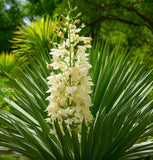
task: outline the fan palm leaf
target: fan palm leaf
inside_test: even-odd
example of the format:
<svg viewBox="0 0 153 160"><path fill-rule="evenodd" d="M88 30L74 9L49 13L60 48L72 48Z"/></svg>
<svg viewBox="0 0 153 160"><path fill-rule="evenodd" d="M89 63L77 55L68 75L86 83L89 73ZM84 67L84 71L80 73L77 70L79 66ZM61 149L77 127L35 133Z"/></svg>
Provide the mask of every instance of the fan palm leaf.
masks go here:
<svg viewBox="0 0 153 160"><path fill-rule="evenodd" d="M52 41L53 42L56 37L54 33L55 26L57 21L57 18L52 18L52 19L47 15L48 16L41 17L36 21L30 21L29 19L29 25L21 24L21 27L17 27L18 29L19 30L14 33L15 34L13 39L9 41L12 42L14 44L13 47L14 49L15 47L14 53L15 51L18 56L19 54L19 57L24 56L32 56L34 60L35 59L37 58L37 54L44 54L43 57L48 56L46 57L50 57L48 53L50 49L50 45L48 42L48 41Z"/></svg>

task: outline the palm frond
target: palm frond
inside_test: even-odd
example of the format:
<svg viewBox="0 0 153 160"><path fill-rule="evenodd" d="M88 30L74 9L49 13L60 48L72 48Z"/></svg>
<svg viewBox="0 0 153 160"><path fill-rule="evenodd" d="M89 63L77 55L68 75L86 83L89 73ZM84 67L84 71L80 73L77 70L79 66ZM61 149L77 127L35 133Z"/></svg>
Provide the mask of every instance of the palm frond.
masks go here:
<svg viewBox="0 0 153 160"><path fill-rule="evenodd" d="M15 74L19 69L19 68L15 54L6 52L3 52L0 56L0 75L3 76L9 76L7 75L11 76L11 74Z"/></svg>
<svg viewBox="0 0 153 160"><path fill-rule="evenodd" d="M14 43L13 49L14 47L15 49L14 51L20 56L24 55L30 57L28 56L32 56L35 60L37 54L44 54L43 57L47 56L48 58L49 54L48 53L50 49L50 44L47 42L50 41L54 42L54 40L56 37L54 33L55 25L56 27L57 18L53 18L52 20L49 16L43 16L45 17L41 17L36 21L29 21L30 24L27 25L21 24L21 27L18 27L19 30L14 33L15 35L11 42Z"/></svg>

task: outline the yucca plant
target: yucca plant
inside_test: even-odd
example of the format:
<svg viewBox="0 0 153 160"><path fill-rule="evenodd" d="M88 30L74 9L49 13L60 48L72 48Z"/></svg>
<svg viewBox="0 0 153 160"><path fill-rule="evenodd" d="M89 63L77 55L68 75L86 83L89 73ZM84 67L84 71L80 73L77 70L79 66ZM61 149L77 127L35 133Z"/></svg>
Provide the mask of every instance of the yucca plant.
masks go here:
<svg viewBox="0 0 153 160"><path fill-rule="evenodd" d="M1 128L0 135L0 151L8 152L13 156L26 158L32 160L53 160L125 160L131 160L149 156L153 156L153 123L152 102L144 102L152 89L153 85L152 76L153 72L139 66L139 61L131 62L126 51L117 46L112 51L110 48L109 43L103 44L98 44L98 41L90 50L89 61L92 66L90 73L93 83L91 96L93 105L90 108L93 117L93 122L88 126L85 117L81 123L81 128L79 133L74 130L70 130L65 120L59 122L58 118L53 120L51 124L46 122L47 114L45 111L49 104L45 99L50 95L46 91L48 90L48 86L46 78L50 75L50 71L47 67L46 62L49 62L48 56L44 56L41 54L39 59L34 60L29 58L30 63L27 67L25 63L25 71L20 71L18 79L11 79L11 83L15 90L14 99L5 99L6 102L15 108L15 115L3 110L0 110L0 123L5 124L5 128ZM55 134L49 132L54 125ZM63 37L60 31L56 30L59 36ZM54 67L50 70L53 71Z"/></svg>

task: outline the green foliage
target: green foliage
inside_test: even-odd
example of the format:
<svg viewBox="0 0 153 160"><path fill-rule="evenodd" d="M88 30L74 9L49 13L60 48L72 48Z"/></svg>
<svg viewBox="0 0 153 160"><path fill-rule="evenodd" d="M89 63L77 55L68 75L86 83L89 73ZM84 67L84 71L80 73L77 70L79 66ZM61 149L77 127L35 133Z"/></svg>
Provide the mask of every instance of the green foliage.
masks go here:
<svg viewBox="0 0 153 160"><path fill-rule="evenodd" d="M54 11L56 8L56 3L60 3L62 1L60 0L53 0L49 1L47 0L27 0L26 4L24 6L25 10L26 8L26 13L27 17L31 18L29 19L34 19L34 16L41 16L45 14L47 14L51 16L53 15Z"/></svg>
<svg viewBox="0 0 153 160"><path fill-rule="evenodd" d="M21 160L19 159L14 157L6 156L2 156L1 160Z"/></svg>
<svg viewBox="0 0 153 160"><path fill-rule="evenodd" d="M4 53L4 51L0 56L0 75L5 76L11 76L11 74L15 73L18 69L17 61L15 55L16 54L10 53L6 53L8 52Z"/></svg>
<svg viewBox="0 0 153 160"><path fill-rule="evenodd" d="M9 86L7 83L9 80L8 79L1 76L0 77L0 108L2 108L8 111L10 110L10 106L9 108L8 103L7 105L3 99L5 98L9 98L13 92L13 91Z"/></svg>
<svg viewBox="0 0 153 160"><path fill-rule="evenodd" d="M152 125L153 127L152 111L150 108L151 102L146 103L144 104L146 98L152 89L152 72L147 72L144 67L139 68L138 62L130 62L126 52L117 47L111 51L108 44L102 45L97 44L90 53L90 62L93 66L91 73L94 81L92 100L93 98L93 104L91 110L95 117L95 118L88 132L84 120L82 123L81 138L74 132L69 133L67 127L63 121L63 132L62 132L57 120L55 122L57 137L49 133L51 126L44 119L48 117L44 111L49 103L45 99L47 96L46 91L48 88L46 78L50 74L47 68L46 61L50 61L48 57L41 54L37 54L41 57L35 61L29 57L30 66L26 66L24 72L20 71L21 76L17 79L11 79L11 83L15 89L15 100L9 100L5 97L5 101L11 105L15 110L15 115L3 110L0 110L0 122L4 124L7 128L1 129L0 135L1 143L0 141L1 151L8 151L15 156L20 157L27 157L32 160L40 159L41 160L51 159L56 160L72 160L87 159L106 160L110 159L117 160L125 160L136 159L150 155L153 153L152 147L153 145L153 141L147 138L153 136ZM39 66L44 66L39 69L38 71Z"/></svg>
<svg viewBox="0 0 153 160"><path fill-rule="evenodd" d="M147 85L152 86L152 71L150 71L150 76L147 76L146 70L145 68L139 68L140 66L137 60L132 64L127 62L129 58L130 54L129 52L127 57L124 57L125 53L126 55L126 50L121 49L117 46L114 50L110 51L109 50L108 44L107 44L103 47L104 46L99 46L98 45L96 49L91 50L90 56L90 63L92 64L93 74L93 83L98 85L93 86L93 104L95 105L93 109L93 114L96 114L99 109L100 106L102 111L105 108L107 114L113 107L114 109L116 105L121 107L130 103L134 97L140 100L143 98L140 96L142 90L147 90ZM103 55L102 53L98 50L102 50ZM142 73L146 75L142 76L141 77ZM135 84L139 84L140 85L135 85ZM110 54L109 56L107 55ZM96 64L95 62L96 59Z"/></svg>
<svg viewBox="0 0 153 160"><path fill-rule="evenodd" d="M20 24L18 23L22 20L23 16L22 12L20 8L20 3L17 1L13 0L9 0L5 1L6 0L0 0L0 31L0 54L3 50L6 51L10 50L11 43L9 41L12 37L13 33L16 29L16 26Z"/></svg>
<svg viewBox="0 0 153 160"><path fill-rule="evenodd" d="M31 56L35 59L36 54L45 54L43 55L48 56L49 48L50 50L50 44L47 42L51 40L54 41L55 37L54 30L56 23L56 18L55 18L52 20L49 16L45 16L45 17L40 18L36 21L30 21L29 19L30 24L26 26L27 25L22 24L22 27L18 27L18 31L15 32L15 35L12 41L10 41L14 43L13 48L17 48L13 51L20 57L23 57L21 56L27 57Z"/></svg>
<svg viewBox="0 0 153 160"><path fill-rule="evenodd" d="M21 22L26 23L27 20L25 19L29 18L31 20L35 20L39 17L38 16L48 15L53 16L54 11L56 7L56 3L60 3L60 0L58 2L53 0L49 1L45 0L29 0L25 1L9 0L0 0L0 22L0 42L1 46L0 49L0 53L3 51L9 51L13 50L11 48L12 45L9 40L11 40L15 31L17 31L16 26L21 26L20 24Z"/></svg>
<svg viewBox="0 0 153 160"><path fill-rule="evenodd" d="M9 98L13 92L12 88L10 88L9 83L9 77L14 76L16 75L14 74L18 71L19 67L17 62L16 59L15 55L12 53L10 53L10 54L6 52L6 53L3 52L0 56L0 107L4 109L9 111L10 109L8 105L7 105L3 99L4 98Z"/></svg>

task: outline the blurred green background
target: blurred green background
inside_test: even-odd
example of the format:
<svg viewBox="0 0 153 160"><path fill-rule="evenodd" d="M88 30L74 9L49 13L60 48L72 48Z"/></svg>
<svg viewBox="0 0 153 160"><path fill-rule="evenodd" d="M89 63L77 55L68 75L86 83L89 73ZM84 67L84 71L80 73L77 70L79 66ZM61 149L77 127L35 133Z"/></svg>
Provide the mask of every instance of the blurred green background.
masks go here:
<svg viewBox="0 0 153 160"><path fill-rule="evenodd" d="M85 33L87 34L91 34L92 38L94 39L98 38L104 41L108 39L110 40L112 45L120 42L123 47L128 47L128 49L133 49L132 56L133 58L138 57L140 58L142 64L146 64L149 68L153 68L153 4L152 0L103 0L70 0L72 6L78 6L80 12L82 12L81 20L86 24ZM11 47L12 45L10 41L14 35L13 32L17 30L16 26L21 26L21 22L25 24L29 24L28 19L32 20L36 20L40 16L48 14L51 18L56 15L64 14L65 10L68 6L67 5L67 0L0 0L0 54L3 51L10 51L13 49Z"/></svg>

